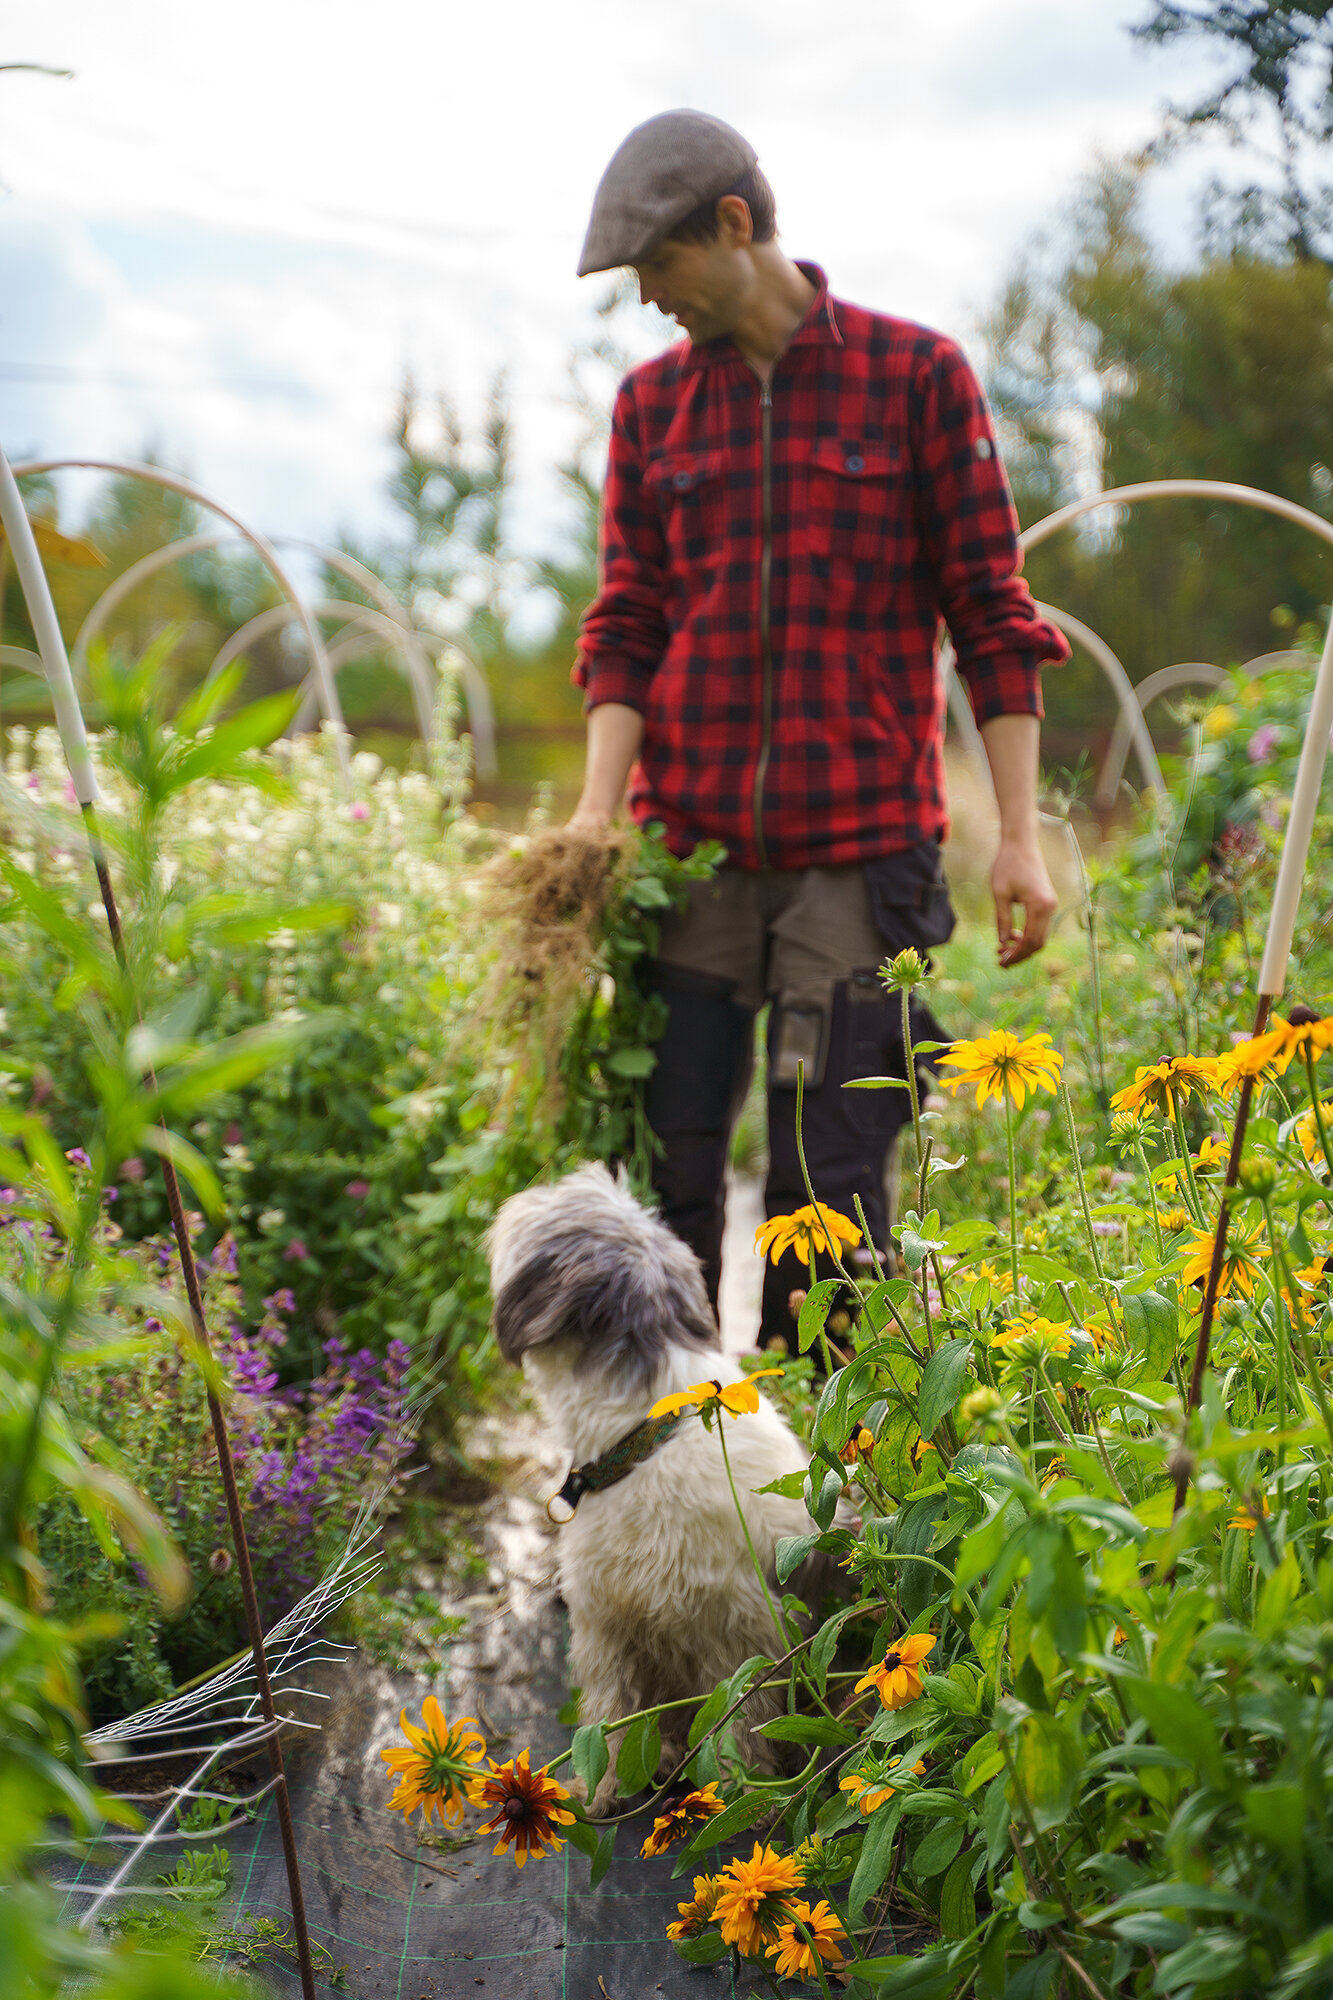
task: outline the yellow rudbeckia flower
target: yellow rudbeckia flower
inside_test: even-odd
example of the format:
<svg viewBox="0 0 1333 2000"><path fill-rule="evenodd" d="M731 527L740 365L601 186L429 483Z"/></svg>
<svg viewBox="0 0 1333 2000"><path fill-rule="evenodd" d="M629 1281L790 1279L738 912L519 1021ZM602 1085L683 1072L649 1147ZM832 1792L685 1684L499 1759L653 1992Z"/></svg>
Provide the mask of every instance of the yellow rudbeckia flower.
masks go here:
<svg viewBox="0 0 1333 2000"><path fill-rule="evenodd" d="M836 1244L854 1248L861 1240L861 1229L845 1215L820 1203L818 1208L807 1206L790 1214L772 1217L756 1231L754 1246L756 1253L767 1257L776 1265L788 1249L794 1249L807 1264L813 1276L816 1251L834 1254Z"/></svg>
<svg viewBox="0 0 1333 2000"><path fill-rule="evenodd" d="M1150 1109L1174 1116L1177 1102L1184 1104L1197 1091L1218 1086L1218 1059L1210 1057L1174 1056L1150 1065L1136 1067L1134 1082L1111 1096L1111 1110L1122 1112Z"/></svg>
<svg viewBox="0 0 1333 2000"><path fill-rule="evenodd" d="M944 1087L954 1091L974 1084L979 1109L991 1097L999 1104L1007 1095L1016 1109L1022 1109L1027 1091L1041 1089L1053 1094L1063 1065L1063 1056L1051 1046L1051 1036L1044 1031L1020 1038L1007 1029L998 1029L978 1039L956 1041L939 1059L941 1064L959 1069L959 1076L939 1078Z"/></svg>
<svg viewBox="0 0 1333 2000"><path fill-rule="evenodd" d="M714 1379L694 1385L659 1399L650 1409L649 1416L656 1417L674 1413L692 1407L702 1412L712 1409L723 1410L734 1419L745 1413L758 1413L759 1391L753 1384L766 1377L779 1376L784 1372L779 1368L769 1368L756 1371L738 1381L725 1385Z"/></svg>

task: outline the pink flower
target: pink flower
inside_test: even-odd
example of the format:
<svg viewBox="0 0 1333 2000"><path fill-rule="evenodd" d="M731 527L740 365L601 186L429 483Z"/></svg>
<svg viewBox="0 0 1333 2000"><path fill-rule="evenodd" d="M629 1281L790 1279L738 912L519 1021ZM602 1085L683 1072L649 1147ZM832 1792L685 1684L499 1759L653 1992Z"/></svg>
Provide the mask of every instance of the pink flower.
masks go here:
<svg viewBox="0 0 1333 2000"><path fill-rule="evenodd" d="M1250 761L1261 764L1271 761L1279 736L1279 729L1274 724L1263 724L1252 734L1247 746L1247 755Z"/></svg>
<svg viewBox="0 0 1333 2000"><path fill-rule="evenodd" d="M74 1147L66 1151L65 1156L72 1164L86 1168L90 1167L91 1163L89 1156L82 1147Z"/></svg>
<svg viewBox="0 0 1333 2000"><path fill-rule="evenodd" d="M224 1146L235 1146L241 1144L243 1137L243 1131L238 1123L232 1121L224 1128L223 1140Z"/></svg>
<svg viewBox="0 0 1333 2000"><path fill-rule="evenodd" d="M146 1171L143 1160L135 1155L122 1162L119 1172L120 1179L138 1183L144 1180Z"/></svg>
<svg viewBox="0 0 1333 2000"><path fill-rule="evenodd" d="M309 1255L308 1249L302 1239L293 1237L288 1243L283 1253L284 1259L288 1261L297 1261L307 1259Z"/></svg>
<svg viewBox="0 0 1333 2000"><path fill-rule="evenodd" d="M360 1179L354 1179L345 1186L345 1194L354 1200L359 1202L364 1200L371 1191L371 1185L368 1181Z"/></svg>
<svg viewBox="0 0 1333 2000"><path fill-rule="evenodd" d="M352 803L349 809L349 816L355 821L365 821L369 816L369 807L363 802L357 801Z"/></svg>

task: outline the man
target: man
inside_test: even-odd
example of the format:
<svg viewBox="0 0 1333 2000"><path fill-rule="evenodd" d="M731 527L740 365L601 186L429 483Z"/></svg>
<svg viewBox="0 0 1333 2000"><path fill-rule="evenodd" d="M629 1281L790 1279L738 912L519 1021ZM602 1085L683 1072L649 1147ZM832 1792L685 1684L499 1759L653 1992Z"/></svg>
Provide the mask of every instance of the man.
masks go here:
<svg viewBox="0 0 1333 2000"><path fill-rule="evenodd" d="M832 299L820 269L788 260L777 242L773 198L751 145L719 119L676 110L639 125L616 152L597 190L579 274L632 265L642 298L676 320L688 338L626 377L615 403L604 501L601 588L585 619L574 679L586 689L589 746L583 792L570 826L594 833L608 823L626 792L639 825L661 821L675 853L713 837L727 847L727 865L664 925L650 979L670 1010L647 1095L647 1116L663 1148L654 1177L665 1218L696 1251L717 1304L728 1139L750 1075L754 1014L769 1000L769 1215L807 1204L797 1148L794 1083L804 1061L804 1147L817 1197L851 1216L859 1194L873 1241L885 1245L884 1161L907 1112L905 1090L845 1091L850 1077L905 1073L899 1011L875 973L890 952L943 942L953 927L939 856L947 824L941 756L945 708L937 651L943 619L978 718L1000 804L1000 842L992 874L1001 964L1017 964L1044 944L1056 901L1039 847L1036 804L1041 662L1068 654L1020 581L1015 519L983 394L958 347L937 333ZM804 1266L767 1270L761 1339L792 1335L787 1299Z"/></svg>

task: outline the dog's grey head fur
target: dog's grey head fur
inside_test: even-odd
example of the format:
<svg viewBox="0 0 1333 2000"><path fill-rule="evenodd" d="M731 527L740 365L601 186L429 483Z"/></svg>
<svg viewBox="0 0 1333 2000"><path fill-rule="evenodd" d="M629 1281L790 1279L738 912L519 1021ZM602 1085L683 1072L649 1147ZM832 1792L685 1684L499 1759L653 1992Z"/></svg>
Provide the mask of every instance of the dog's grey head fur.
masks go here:
<svg viewBox="0 0 1333 2000"><path fill-rule="evenodd" d="M710 1350L718 1345L718 1331L695 1254L601 1165L589 1165L553 1185L526 1190L504 1202L486 1239L492 1274L493 1325L501 1354L513 1364L528 1350L558 1337L574 1337L582 1344L578 1368L598 1371L629 1391L649 1383L671 1344Z"/></svg>

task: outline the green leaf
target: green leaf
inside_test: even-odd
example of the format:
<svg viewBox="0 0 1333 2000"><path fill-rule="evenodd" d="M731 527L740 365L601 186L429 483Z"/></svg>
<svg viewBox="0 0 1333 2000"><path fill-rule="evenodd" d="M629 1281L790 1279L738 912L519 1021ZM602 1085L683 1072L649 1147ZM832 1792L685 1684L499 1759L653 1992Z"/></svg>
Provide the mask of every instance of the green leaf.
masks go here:
<svg viewBox="0 0 1333 2000"><path fill-rule="evenodd" d="M205 778L216 777L235 767L248 750L267 746L283 734L300 706L302 694L299 688L262 697L216 727L208 738L195 742L163 776L167 779L166 792L176 793Z"/></svg>
<svg viewBox="0 0 1333 2000"><path fill-rule="evenodd" d="M804 1479L803 1490L807 1511L823 1531L830 1527L845 1484L841 1474L816 1462Z"/></svg>
<svg viewBox="0 0 1333 2000"><path fill-rule="evenodd" d="M826 1279L817 1282L809 1291L800 1309L797 1326L799 1350L803 1353L809 1349L823 1329L842 1284L841 1279Z"/></svg>
<svg viewBox="0 0 1333 2000"><path fill-rule="evenodd" d="M940 1924L945 1937L961 1938L969 1935L976 1926L976 1906L972 1879L974 1856L970 1850L965 1850L956 1857L944 1881L940 1896Z"/></svg>
<svg viewBox="0 0 1333 2000"><path fill-rule="evenodd" d="M964 1339L952 1339L941 1344L928 1362L922 1376L919 1391L919 1420L923 1437L930 1438L943 1418L951 1412L961 1392L972 1349L972 1341Z"/></svg>
<svg viewBox="0 0 1333 2000"><path fill-rule="evenodd" d="M906 1079L889 1076L876 1076L848 1080L843 1083L842 1088L869 1089L895 1088L907 1090L909 1086Z"/></svg>
<svg viewBox="0 0 1333 2000"><path fill-rule="evenodd" d="M1027 1797L1039 1832L1064 1822L1071 1809L1084 1761L1081 1746L1062 1718L1034 1712L1025 1717L1020 1727L1015 1765L1018 1780Z"/></svg>
<svg viewBox="0 0 1333 2000"><path fill-rule="evenodd" d="M1295 1784L1275 1782L1247 1786L1244 1793L1244 1809L1247 1822L1255 1834L1290 1858L1297 1856L1303 1843L1306 1808L1302 1788Z"/></svg>
<svg viewBox="0 0 1333 2000"><path fill-rule="evenodd" d="M869 1900L881 1887L889 1872L900 1815L899 1802L893 1801L882 1806L870 1815L862 1850L854 1871L848 1894L848 1926L854 1928L858 1925Z"/></svg>
<svg viewBox="0 0 1333 2000"><path fill-rule="evenodd" d="M788 1580L822 1538L822 1530L812 1533L795 1537L781 1537L776 1541L774 1555L776 1577L780 1586L784 1586Z"/></svg>
<svg viewBox="0 0 1333 2000"><path fill-rule="evenodd" d="M759 1727L758 1733L772 1740L798 1743L840 1747L854 1743L857 1739L856 1732L830 1718L817 1716L811 1717L783 1715Z"/></svg>
<svg viewBox="0 0 1333 2000"><path fill-rule="evenodd" d="M597 1852L599 1842L597 1830L593 1824L582 1818L576 1817L574 1823L564 1830L566 1836L573 1845L590 1859L594 1858Z"/></svg>
<svg viewBox="0 0 1333 2000"><path fill-rule="evenodd" d="M913 1473L912 1451L921 1432L916 1417L910 1409L898 1404L893 1408L880 1426L871 1458L872 1470L894 1499L900 1498L909 1484Z"/></svg>
<svg viewBox="0 0 1333 2000"><path fill-rule="evenodd" d="M614 1824L605 1830L598 1841L590 1872L590 1888L596 1888L606 1873L613 1857L618 1828Z"/></svg>
<svg viewBox="0 0 1333 2000"><path fill-rule="evenodd" d="M1178 1324L1177 1308L1171 1301L1154 1291L1121 1296L1121 1309L1126 1330L1135 1347L1144 1357L1146 1377L1156 1380L1167 1378L1176 1351Z"/></svg>
<svg viewBox="0 0 1333 2000"><path fill-rule="evenodd" d="M591 1799L608 1767L609 1753L604 1727L600 1724L591 1724L578 1728L571 1743L571 1762L573 1770L585 1785L587 1798Z"/></svg>
<svg viewBox="0 0 1333 2000"><path fill-rule="evenodd" d="M756 1494L772 1493L787 1498L800 1498L804 1490L805 1472L797 1471L783 1476L760 1487L752 1489Z"/></svg>
<svg viewBox="0 0 1333 2000"><path fill-rule="evenodd" d="M966 1798L985 1785L1005 1767L1004 1755L997 1736L989 1732L970 1746L955 1766L955 1780L962 1795ZM937 1677L932 1676L932 1684Z"/></svg>
<svg viewBox="0 0 1333 2000"><path fill-rule="evenodd" d="M717 1963L729 1955L729 1947L716 1930L695 1937L672 1941L679 1957L687 1963L694 1965L709 1965Z"/></svg>
<svg viewBox="0 0 1333 2000"><path fill-rule="evenodd" d="M604 1066L614 1074L631 1079L645 1078L655 1069L658 1059L656 1052L650 1048L628 1047L614 1051L604 1059Z"/></svg>
<svg viewBox="0 0 1333 2000"><path fill-rule="evenodd" d="M714 1846L723 1844L744 1831L772 1808L773 1798L767 1793L743 1794L702 1826L681 1852L675 1872L682 1873L682 1865L698 1859Z"/></svg>
<svg viewBox="0 0 1333 2000"><path fill-rule="evenodd" d="M1217 1729L1196 1696L1180 1686L1127 1678L1120 1682L1132 1705L1143 1715L1158 1743L1184 1760L1211 1783L1225 1787L1227 1773Z"/></svg>
<svg viewBox="0 0 1333 2000"><path fill-rule="evenodd" d="M923 1881L940 1873L948 1867L958 1852L965 1830L961 1823L950 1819L941 1819L933 1825L920 1842L912 1858L912 1867L917 1879Z"/></svg>
<svg viewBox="0 0 1333 2000"><path fill-rule="evenodd" d="M616 1763L617 1775L621 1789L627 1796L636 1793L653 1783L661 1753L660 1731L656 1715L638 1717L625 1731L619 1750Z"/></svg>

